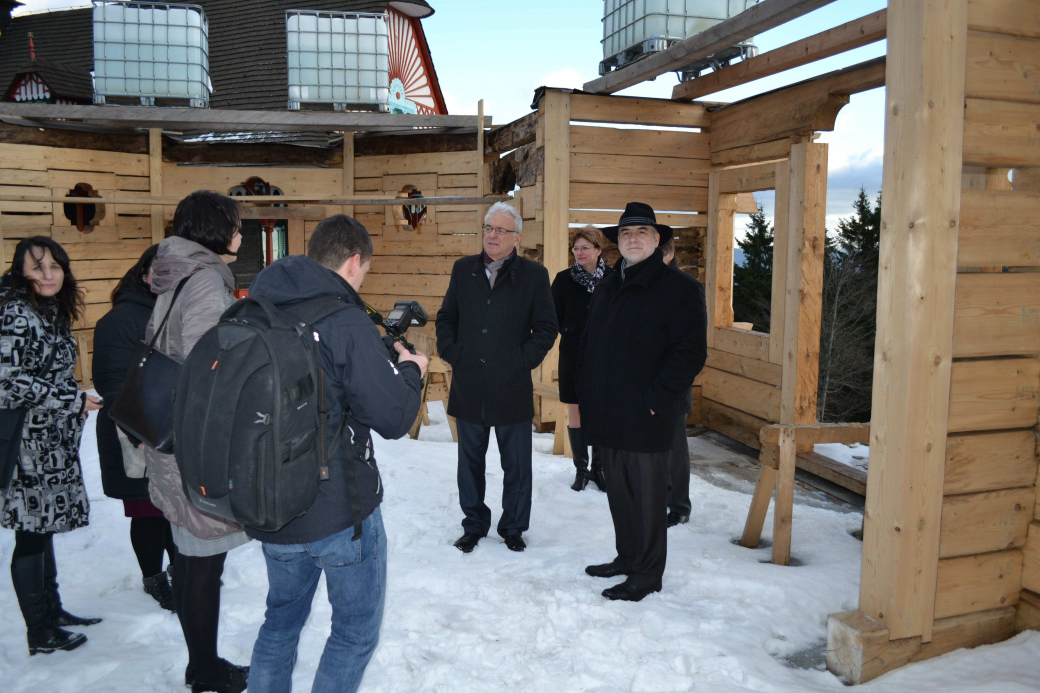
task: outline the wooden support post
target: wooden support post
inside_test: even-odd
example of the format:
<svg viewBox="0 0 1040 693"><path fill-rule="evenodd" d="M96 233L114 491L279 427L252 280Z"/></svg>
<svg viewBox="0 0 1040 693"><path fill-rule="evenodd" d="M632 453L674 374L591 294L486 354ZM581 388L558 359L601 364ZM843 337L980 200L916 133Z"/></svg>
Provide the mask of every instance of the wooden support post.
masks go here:
<svg viewBox="0 0 1040 693"><path fill-rule="evenodd" d="M305 232L305 223L303 218L288 218L287 250L289 255L300 255L305 254L306 249Z"/></svg>
<svg viewBox="0 0 1040 693"><path fill-rule="evenodd" d="M543 214L543 265L548 272L550 279L569 266L570 182L571 131L570 122L571 93L549 89L543 98L544 117L540 119L539 128L543 129L545 160ZM558 339L543 361L546 366L541 368L541 382L552 383L559 356L559 339Z"/></svg>
<svg viewBox="0 0 1040 693"><path fill-rule="evenodd" d="M355 193L355 146L354 137L355 133L351 131L347 131L343 133L343 152L342 171L341 192L344 197L353 196ZM344 205L342 208L342 213L352 217L354 216L354 205Z"/></svg>
<svg viewBox="0 0 1040 693"><path fill-rule="evenodd" d="M827 145L809 142L792 145L789 168L786 274L782 363L783 367L780 422L784 424L809 424L816 422L816 414L822 305L823 259L825 239L827 160Z"/></svg>
<svg viewBox="0 0 1040 693"><path fill-rule="evenodd" d="M775 468L763 462L753 496L741 541L741 545L748 548L755 548L759 545L770 500L776 483L777 473Z"/></svg>
<svg viewBox="0 0 1040 693"><path fill-rule="evenodd" d="M793 511L793 499L796 459L795 428L786 427L780 431L779 440L778 469L776 475L776 498L774 506L774 514L772 562L777 565L789 565L790 557Z"/></svg>
<svg viewBox="0 0 1040 693"><path fill-rule="evenodd" d="M77 357L79 361L81 379L79 384L81 389L85 389L92 386L92 366L88 349L87 338L85 332L76 332Z"/></svg>
<svg viewBox="0 0 1040 693"><path fill-rule="evenodd" d="M149 128L149 171L150 193L151 197L163 197L162 136L162 128ZM165 237L165 224L163 216L163 208L158 206L152 206L150 211L151 221L151 235L153 244L159 244ZM114 216L116 212L114 208L109 211Z"/></svg>
<svg viewBox="0 0 1040 693"><path fill-rule="evenodd" d="M6 253L4 247L4 235L3 231L4 221L2 212L0 212L0 272L6 271L7 263Z"/></svg>
<svg viewBox="0 0 1040 693"><path fill-rule="evenodd" d="M477 186L477 197L484 197L486 190L485 181L484 144L485 140L484 127L484 102L482 98L478 103L477 152L476 158L477 166L476 174ZM484 204L479 207L479 224L483 225L487 208ZM481 251L483 247L482 243L483 237L481 233L478 233L476 239L478 247L477 252Z"/></svg>
<svg viewBox="0 0 1040 693"><path fill-rule="evenodd" d="M872 408L871 458L865 510L863 559L859 606L862 613L884 625L891 641L918 636L926 643L932 640L935 606L952 365L954 308L963 150L968 0L931 0L923 3L904 0L889 5L886 115L876 348Z"/></svg>
<svg viewBox="0 0 1040 693"><path fill-rule="evenodd" d="M554 434L553 455L561 455L567 457L571 457L570 451L569 438L567 431L568 412L566 403L556 402L557 415ZM543 406L547 400L543 399Z"/></svg>

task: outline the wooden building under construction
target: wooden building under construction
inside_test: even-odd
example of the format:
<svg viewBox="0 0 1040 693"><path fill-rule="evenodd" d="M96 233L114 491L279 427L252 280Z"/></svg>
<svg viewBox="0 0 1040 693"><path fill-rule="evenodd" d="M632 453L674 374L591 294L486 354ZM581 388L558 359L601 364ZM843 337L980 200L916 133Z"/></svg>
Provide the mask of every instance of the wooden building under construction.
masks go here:
<svg viewBox="0 0 1040 693"><path fill-rule="evenodd" d="M255 176L283 192L287 206L273 211L266 197L247 218L287 219L289 253L301 252L315 220L341 209L358 216L373 235L377 253L362 295L380 309L399 298L417 298L435 314L456 257L479 252L481 213L488 202L510 193L524 220L523 251L555 273L567 267L571 225L615 223L626 201L639 198L663 212L658 218L678 229L682 265L702 278L708 298L708 363L696 386L703 425L762 450L762 476L748 523L759 527L775 486L774 539L791 536L793 471L814 443L862 441L870 444L859 609L829 616L828 666L851 683L866 681L894 668L963 647L995 642L1040 625L1040 506L1036 505L1038 412L1040 408L1040 133L1040 0L892 0L885 10L679 85L670 100L611 96L617 91L685 65L828 4L828 0L766 0L732 19L585 85L584 91L541 90L530 116L491 130L476 117L403 116L394 128L378 114L205 112L188 117L165 109L0 104L0 225L5 260L20 237L44 232L65 244L88 293L88 315L76 328L84 356L114 281L148 245L162 238L176 198L200 187L226 192ZM839 111L856 92L886 88L882 226L872 417L869 426L816 425L828 152L816 134L833 129ZM771 321L767 333L733 322L733 215L754 210L752 193L776 191ZM888 56L732 104L698 102L692 99L887 38ZM186 143L169 136L174 130L237 130L364 131L307 151L278 144ZM100 202L90 232L79 231L65 215L63 198L80 183L115 203ZM422 228L414 229L388 199L414 186L426 197L454 197L447 205L430 201ZM535 373L541 398L538 423L561 423L553 398L553 354ZM136 128L132 134L69 131L69 121ZM435 132L401 130L417 126L443 128Z"/></svg>

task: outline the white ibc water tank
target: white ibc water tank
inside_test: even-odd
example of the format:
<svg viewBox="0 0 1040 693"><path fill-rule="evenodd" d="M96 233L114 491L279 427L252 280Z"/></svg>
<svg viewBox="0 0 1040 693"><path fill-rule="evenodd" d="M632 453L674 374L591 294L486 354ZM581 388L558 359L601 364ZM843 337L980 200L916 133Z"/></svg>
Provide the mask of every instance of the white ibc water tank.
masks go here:
<svg viewBox="0 0 1040 693"><path fill-rule="evenodd" d="M95 0L93 7L94 78L95 102L104 104L107 97L140 97L143 103L152 103L156 97L186 99L191 106L206 107L212 90L209 73L208 54L208 22L202 8L196 5L163 3L116 2Z"/></svg>
<svg viewBox="0 0 1040 693"><path fill-rule="evenodd" d="M289 109L299 108L302 103L328 103L341 110L352 104L374 106L385 109L389 96L389 31L385 15L358 13L303 11L286 11Z"/></svg>
<svg viewBox="0 0 1040 693"><path fill-rule="evenodd" d="M697 34L755 5L760 0L604 0L603 33L603 61L613 67L629 62L642 54L664 49L670 44Z"/></svg>

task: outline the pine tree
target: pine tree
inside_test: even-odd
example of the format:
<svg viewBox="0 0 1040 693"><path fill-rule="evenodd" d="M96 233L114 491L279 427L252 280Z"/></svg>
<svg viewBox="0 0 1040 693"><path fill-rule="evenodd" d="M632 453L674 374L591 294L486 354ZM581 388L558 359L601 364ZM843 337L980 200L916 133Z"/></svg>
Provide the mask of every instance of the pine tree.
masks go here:
<svg viewBox="0 0 1040 693"><path fill-rule="evenodd" d="M769 332L769 324L772 287L773 227L766 219L763 209L760 205L757 213L751 215L744 240L738 240L737 244L744 253L744 267L734 264L734 289L733 298L734 318L735 322L751 322L757 331Z"/></svg>
<svg viewBox="0 0 1040 693"><path fill-rule="evenodd" d="M836 234L828 235L825 252L823 305L818 400L818 419L822 421L870 421L874 343L876 334L876 308L881 197L872 206L863 188L853 204L853 215L839 221Z"/></svg>

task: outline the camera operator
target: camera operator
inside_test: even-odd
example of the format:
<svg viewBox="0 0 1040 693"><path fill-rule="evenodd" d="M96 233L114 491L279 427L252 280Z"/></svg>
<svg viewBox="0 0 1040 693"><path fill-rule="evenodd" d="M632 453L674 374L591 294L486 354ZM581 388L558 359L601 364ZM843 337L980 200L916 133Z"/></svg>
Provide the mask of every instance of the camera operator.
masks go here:
<svg viewBox="0 0 1040 693"><path fill-rule="evenodd" d="M329 479L319 484L318 497L309 510L276 532L247 531L262 542L269 582L266 617L253 650L249 679L250 692L289 692L297 647L320 576L324 571L332 610L332 629L314 679L313 690L356 691L377 643L383 614L386 578L387 543L379 508L383 489L373 452L370 429L391 440L403 436L414 422L420 406L421 381L429 361L424 354L412 354L397 342L398 365L389 361L387 349L357 293L369 269L373 248L369 234L359 222L345 215L335 215L319 223L308 242L307 256L290 256L276 262L256 276L249 295L266 299L289 312L294 304L324 296L334 296L351 305L314 324L319 346L319 364L324 374L327 421L325 439L317 444L328 446L343 416L349 416L342 443L329 458ZM355 466L362 534L352 541L354 520L347 465Z"/></svg>

